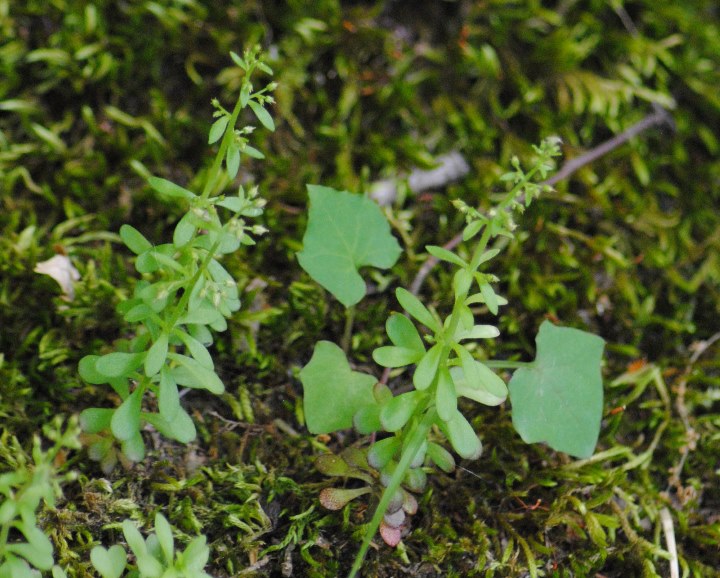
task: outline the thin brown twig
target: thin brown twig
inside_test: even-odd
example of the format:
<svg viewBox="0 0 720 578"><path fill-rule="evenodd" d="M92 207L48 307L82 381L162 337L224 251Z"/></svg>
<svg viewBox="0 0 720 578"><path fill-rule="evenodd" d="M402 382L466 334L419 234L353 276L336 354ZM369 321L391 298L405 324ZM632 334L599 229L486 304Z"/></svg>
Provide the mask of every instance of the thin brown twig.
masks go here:
<svg viewBox="0 0 720 578"><path fill-rule="evenodd" d="M565 162L558 172L540 184L549 186L553 186L557 183L567 178L581 168L591 163L612 151L636 136L653 127L665 125L674 128L673 119L667 111L658 105L653 104L654 112L621 133L593 148L581 155ZM426 277L439 261L436 257L429 256L418 272L410 287L410 292L416 295L418 294ZM453 250L462 240L462 233L458 233L442 247L448 250Z"/></svg>

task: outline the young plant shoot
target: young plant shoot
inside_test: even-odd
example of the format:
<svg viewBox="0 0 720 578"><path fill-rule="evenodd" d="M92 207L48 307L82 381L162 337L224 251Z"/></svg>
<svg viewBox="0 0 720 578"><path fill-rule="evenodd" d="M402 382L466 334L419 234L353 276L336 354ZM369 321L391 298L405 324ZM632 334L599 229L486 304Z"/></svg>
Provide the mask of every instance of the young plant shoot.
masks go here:
<svg viewBox="0 0 720 578"><path fill-rule="evenodd" d="M241 305L236 281L221 263L222 256L235 252L241 245L254 245L253 235L264 234L265 228L247 222L261 215L265 201L258 196L256 187L246 191L241 185L236 196L223 194L224 185L237 177L242 154L261 159L263 154L248 144L248 136L255 128L251 126L236 128L241 113L248 106L265 129L274 130L274 124L264 106L274 101L269 94L274 88L274 82L256 91L250 80L257 71L273 74L255 50L245 51L243 58L231 52L232 59L245 73L237 102L230 113L214 100L215 119L209 133L209 144L221 143L199 194L163 178L151 177L148 184L162 196L187 207L187 211L175 227L172 242L156 246L130 225L122 225L120 234L126 246L137 255L135 267L144 278L136 284L133 297L117 306L127 322L138 325L134 337L126 346L105 355L88 355L80 361L79 370L83 379L92 384L109 384L122 401L117 408L90 408L81 413L82 428L91 436L90 456L101 461L104 470L111 470L120 455L134 462L143 459L145 448L141 432L146 422L168 437L186 443L195 438L196 430L192 420L180 403L179 386L202 389L218 395L224 391L223 382L215 372L213 360L207 348L213 341L211 330L223 331L228 327L226 321ZM150 411L144 402L147 393L154 395L157 411ZM114 439L121 443L121 453L116 452Z"/></svg>
<svg viewBox="0 0 720 578"><path fill-rule="evenodd" d="M354 498L381 488L379 501L349 576L356 576L372 539L378 529L386 543L397 546L408 527L408 517L418 509L414 495L426 488L426 473L433 465L448 473L455 469L454 456L438 442L445 437L460 459L478 459L483 447L469 420L460 411L457 398L464 397L489 406L501 405L510 394L513 408L513 424L526 443L545 441L553 448L582 458L592 455L599 433L603 395L600 367L604 343L601 338L576 329L557 327L545 321L538 332L536 361L528 363L476 360L469 345L475 341L499 337L496 325L476 323L474 308L480 304L495 317L506 302L492 286L499 279L485 269L500 250L490 245L497 236L513 237L515 212L522 212L545 188L532 180L537 176L544 180L559 152L559 139L550 138L534 149L539 160L525 173L516 157L512 160L513 170L500 178L512 186L499 204L486 215L458 200L455 206L467 217L462 239L475 244L469 261L443 247L427 246L428 253L454 266L452 311L444 320L424 305L420 299L403 288L396 289L396 299L405 313L392 313L385 326L391 344L374 350L373 357L377 364L390 369L414 366L410 391L396 395L372 376L352 370L342 350L330 342L319 342L309 363L299 372L305 394L304 404L307 427L313 433L322 434L354 426L360 434L375 434L377 440L363 451L348 448L340 456L326 455L318 458L318 469L327 475L358 478L369 485L356 489L328 488L319 496L324 506L338 510ZM509 388L493 368L515 369ZM333 284L320 280L330 291ZM343 287L337 279L333 285Z"/></svg>

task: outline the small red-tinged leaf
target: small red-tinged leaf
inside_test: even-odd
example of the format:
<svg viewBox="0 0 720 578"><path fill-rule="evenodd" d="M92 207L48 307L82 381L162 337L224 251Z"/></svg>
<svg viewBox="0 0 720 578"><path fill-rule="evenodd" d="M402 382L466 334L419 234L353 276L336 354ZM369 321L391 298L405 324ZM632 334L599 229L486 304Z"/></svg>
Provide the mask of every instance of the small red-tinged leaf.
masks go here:
<svg viewBox="0 0 720 578"><path fill-rule="evenodd" d="M371 487L363 487L361 488L352 489L336 488L326 488L321 491L319 497L320 503L326 508L330 510L339 510L352 500L360 496L371 492Z"/></svg>
<svg viewBox="0 0 720 578"><path fill-rule="evenodd" d="M402 508L408 515L413 515L417 513L418 507L418 503L416 498L410 493L406 491L401 489L404 498Z"/></svg>
<svg viewBox="0 0 720 578"><path fill-rule="evenodd" d="M395 528L401 528L405 522L407 514L401 507L394 510L396 511L386 513L383 519L384 523L388 526Z"/></svg>
<svg viewBox="0 0 720 578"><path fill-rule="evenodd" d="M386 524L382 522L379 528L379 532L383 540L388 546L392 547L396 547L400 542L402 538L402 529L393 527Z"/></svg>

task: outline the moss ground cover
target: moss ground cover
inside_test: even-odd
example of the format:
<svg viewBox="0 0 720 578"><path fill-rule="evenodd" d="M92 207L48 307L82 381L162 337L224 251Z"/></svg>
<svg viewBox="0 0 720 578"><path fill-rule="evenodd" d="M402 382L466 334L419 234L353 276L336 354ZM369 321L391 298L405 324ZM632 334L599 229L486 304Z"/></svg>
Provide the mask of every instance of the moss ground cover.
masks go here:
<svg viewBox="0 0 720 578"><path fill-rule="evenodd" d="M215 369L228 389L221 398L193 390L182 398L199 436L186 447L145 431L147 459L107 474L81 450L60 454L55 466L79 473L63 485L64 498L38 513L37 522L54 546L55 560L71 576L95 575L89 556L93 546L122 543L126 517L151 533L159 511L171 522L179 550L204 533L211 553L206 571L213 576L339 576L346 573L372 511L358 501L335 513L321 508L317 494L330 483L313 468L316 456L360 442L354 432L314 437L305 430L299 374L318 340L343 342L346 311L306 275L296 261L307 219L307 182L360 192L381 179L432 166L438 155L459 150L471 167L467 176L416 196L402 184L387 214L404 254L391 270L371 272L368 295L355 312L348 347L359 370L381 376L371 353L385 342L381 326L396 307L394 288L410 286L426 258L424 245L444 245L464 227L452 200L489 208L513 154L525 159L543 136L560 135L565 159L575 158L663 106L674 123L648 130L561 181L520 218L517 236L497 259L501 287L510 304L499 319L503 340L483 342L489 357L533 358L536 331L544 319L596 332L606 340L605 403L599 447L592 457L577 462L542 445L525 445L512 428L512 407L485 408L469 403L461 409L483 437L484 455L449 474L437 474L421 496L412 531L394 550L377 541L364 566L366 576L671 576L667 535L674 535L681 576L715 576L720 565L719 401L717 323L720 312L719 73L720 15L714 2L434 2L269 2L0 0L0 459L0 474L17 470L33 450L33 435L56 415L74 415L89 407L118 405L111 392L81 380L76 369L81 357L109 353L113 342L134 337L114 306L135 290L133 259L116 232L129 223L155 244L166 242L183 210L154 193L145 180L153 174L196 188L213 162L206 135L213 116L212 98L234 103L243 79L226 55L259 42L276 74L275 133L258 130L251 142L267 159L243 161L238 180L258 186L268 201L262 223L271 232L254 248L222 261L241 286L243 304L214 343ZM80 274L73 301L64 300L55 281L32 270L56 253L67 254ZM425 304L438 307L452 290L451 269L438 264L419 290Z"/></svg>

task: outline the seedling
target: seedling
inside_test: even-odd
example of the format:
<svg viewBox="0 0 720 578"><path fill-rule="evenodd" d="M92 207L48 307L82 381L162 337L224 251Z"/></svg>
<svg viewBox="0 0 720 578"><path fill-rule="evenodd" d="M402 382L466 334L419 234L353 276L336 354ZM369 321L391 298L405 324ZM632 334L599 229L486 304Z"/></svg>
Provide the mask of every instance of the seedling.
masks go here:
<svg viewBox="0 0 720 578"><path fill-rule="evenodd" d="M155 519L155 531L145 540L131 520L124 520L122 527L126 541L135 556L136 566L125 573L128 566L127 552L121 545L115 545L107 549L102 546L95 546L91 552L91 562L102 578L119 578L123 575L127 578L213 578L203 571L209 557L209 549L206 544L206 536L199 536L193 539L184 551L176 551L171 527L164 515L157 513Z"/></svg>
<svg viewBox="0 0 720 578"><path fill-rule="evenodd" d="M255 92L251 76L258 71L273 73L255 50L245 51L243 58L231 52L232 59L245 73L237 101L231 113L214 100L215 118L209 133L209 144L220 143L216 156L199 194L163 178L151 177L147 183L162 196L185 205L188 209L175 228L172 242L156 246L131 225L123 225L119 233L126 246L137 255L135 267L144 278L136 284L133 297L117 306L127 322L137 324L134 338L126 345L102 356L90 355L81 360L79 367L81 377L91 384L109 384L122 401L117 408L90 408L81 413L82 428L91 436L90 456L100 461L105 470L110 470L121 455L132 461L141 460L146 452L141 432L146 422L168 437L186 444L195 438L196 430L192 420L180 403L179 386L206 390L217 395L224 392L224 384L216 372L208 348L213 342L212 331L224 331L227 327L226 319L242 306L236 281L220 262L222 256L235 252L241 245L254 245L253 236L264 234L264 227L247 223L262 214L265 201L259 197L255 187L247 191L241 186L236 196L223 195L225 184L236 178L242 154L255 158L263 158L263 154L248 143L254 126L236 127L241 112L248 106L265 129L274 130L274 123L263 106L274 101L269 94L274 88L274 82ZM153 394L157 402L157 412L146 408L144 402L147 393ZM114 439L121 443L121 454L115 450Z"/></svg>
<svg viewBox="0 0 720 578"><path fill-rule="evenodd" d="M36 578L40 571L52 571L53 578L65 578L64 570L54 564L53 545L37 523L37 512L43 503L49 507L55 507L56 499L62 495L61 484L76 478L75 472L60 474L54 462L68 449L79 449L80 445L78 438L79 430L76 417L63 427L62 419L58 417L43 428L43 434L55 444L43 452L39 435L33 439L32 464L27 462L24 454L15 442L17 452L13 455L16 461L14 471L0 475L0 493L2 500L0 507L0 578Z"/></svg>
<svg viewBox="0 0 720 578"><path fill-rule="evenodd" d="M352 370L342 350L330 342L319 342L309 363L299 372L305 394L304 404L307 427L314 434L328 433L353 426L362 434L375 434L378 439L363 451L348 449L339 456L320 456L317 467L326 475L358 478L369 485L357 489L327 488L320 497L326 507L339 509L352 499L382 487L378 505L368 527L349 576L356 576L372 539L378 529L387 544L398 545L418 504L413 494L423 491L432 466L451 473L455 467L455 458L439 443L444 437L462 459L479 459L483 446L469 421L457 407L460 396L491 406L500 405L511 395L514 426L527 443L545 441L553 448L581 458L592 455L599 433L603 396L600 366L604 341L598 337L576 329L558 327L545 320L537 337L537 355L534 362L479 361L473 354L476 341L500 337L496 325L476 323L477 305L495 317L507 302L492 286L499 279L485 269L500 250L489 245L497 236L513 237L515 212L522 212L544 190L532 178L545 179L559 151L559 139L546 139L535 151L539 160L525 173L516 157L512 162L513 169L500 179L512 185L502 201L486 215L458 200L455 206L467 217L462 239L476 242L469 261L443 247L427 246L429 254L454 266L452 310L444 319L409 291L399 287L394 294L405 313L393 313L386 322L386 332L391 344L374 350L373 359L385 368L414 367L410 391L397 395L371 375ZM312 206L305 241L306 248L318 244L319 227L314 224ZM328 218L327 228L348 218L338 210ZM517 369L507 386L496 369ZM343 287L343 281L321 281L326 288ZM334 246L353 245L347 235L342 243L335 240ZM347 227L335 227L336 236L348 233Z"/></svg>

